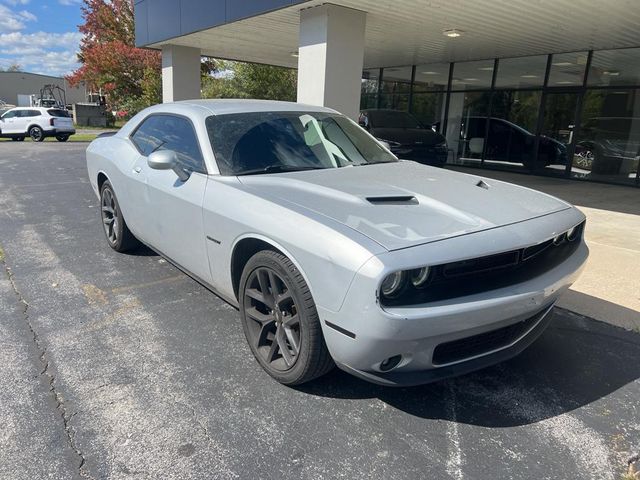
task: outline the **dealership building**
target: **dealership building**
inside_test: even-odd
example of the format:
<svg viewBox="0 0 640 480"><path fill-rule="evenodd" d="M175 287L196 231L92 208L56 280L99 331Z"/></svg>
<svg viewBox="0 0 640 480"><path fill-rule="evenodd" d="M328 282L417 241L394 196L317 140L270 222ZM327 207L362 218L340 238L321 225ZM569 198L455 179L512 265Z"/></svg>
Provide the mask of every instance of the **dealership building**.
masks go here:
<svg viewBox="0 0 640 480"><path fill-rule="evenodd" d="M136 45L162 50L164 102L200 97L200 57L206 56L298 68L298 102L332 107L356 119L361 109L390 109L407 111L447 138L447 164L507 170L561 178L639 186L640 125L640 6L636 0L535 0L339 0L329 3L311 0L135 0Z"/></svg>

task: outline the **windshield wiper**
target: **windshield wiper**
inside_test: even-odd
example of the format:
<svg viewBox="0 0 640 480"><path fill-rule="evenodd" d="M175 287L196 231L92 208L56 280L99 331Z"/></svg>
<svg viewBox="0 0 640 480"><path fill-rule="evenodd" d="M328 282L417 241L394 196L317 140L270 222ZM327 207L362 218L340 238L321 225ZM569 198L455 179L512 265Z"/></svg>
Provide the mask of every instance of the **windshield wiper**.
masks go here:
<svg viewBox="0 0 640 480"><path fill-rule="evenodd" d="M247 170L236 173L237 176L249 175L266 174L270 173L291 172L309 170L325 169L325 167L311 166L278 165L271 165L264 168Z"/></svg>

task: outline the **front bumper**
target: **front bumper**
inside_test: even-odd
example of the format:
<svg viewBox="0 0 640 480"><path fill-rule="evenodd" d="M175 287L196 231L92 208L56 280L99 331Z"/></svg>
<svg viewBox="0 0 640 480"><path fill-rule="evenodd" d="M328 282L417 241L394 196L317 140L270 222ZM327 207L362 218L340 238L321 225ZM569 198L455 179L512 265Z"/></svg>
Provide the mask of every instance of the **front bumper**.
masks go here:
<svg viewBox="0 0 640 480"><path fill-rule="evenodd" d="M416 385L470 372L500 362L518 354L538 337L549 323L552 306L560 296L577 279L588 257L588 249L583 240L577 250L562 263L540 275L522 283L486 292L408 307L382 308L376 301L374 294L377 284L373 279L380 276L372 266L375 260L364 266L353 281L342 307L337 313L318 307L327 345L337 365L342 369L374 383L395 386ZM469 349L469 355L461 355L453 361L434 361L434 353L439 346L453 342L463 345L466 338L487 338L487 333L514 326L523 322L531 322L516 335L500 343L488 343L486 349ZM457 252L472 249L472 245L486 245L482 238L490 232L481 233L448 240L449 248L444 248L445 241L386 254L401 262L410 262L409 257L416 255L423 258L435 257L447 250ZM541 231L543 235L553 235L554 229L544 231L549 220L540 219L527 222L532 231ZM382 362L399 354L402 358L394 369L383 371ZM570 211L559 216L565 217L568 225L582 219ZM516 228L524 237L523 226Z"/></svg>

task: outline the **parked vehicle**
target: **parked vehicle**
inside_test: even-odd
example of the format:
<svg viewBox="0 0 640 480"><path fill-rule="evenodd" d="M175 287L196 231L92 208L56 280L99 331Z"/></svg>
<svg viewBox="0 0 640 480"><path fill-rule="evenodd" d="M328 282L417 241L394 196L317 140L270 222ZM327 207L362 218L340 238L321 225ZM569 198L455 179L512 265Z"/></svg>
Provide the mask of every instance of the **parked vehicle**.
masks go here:
<svg viewBox="0 0 640 480"><path fill-rule="evenodd" d="M397 159L365 130L331 109L282 102L238 100L196 100L153 106L136 115L114 135L95 139L86 150L89 180L100 201L101 220L109 247L122 253L144 243L239 309L245 336L258 363L275 379L287 385L301 384L327 372L334 364L367 380L386 385L418 384L475 370L516 355L539 336L550 320L548 315L559 296L576 280L589 254L583 238L585 215L562 200L511 184Z"/></svg>
<svg viewBox="0 0 640 480"><path fill-rule="evenodd" d="M577 143L574 159L574 166L600 174L621 174L625 175L637 171L640 154L640 118L624 117L597 117L586 120L581 128L580 137L584 139Z"/></svg>
<svg viewBox="0 0 640 480"><path fill-rule="evenodd" d="M58 141L63 142L67 141L69 137L75 133L72 119L66 110L54 108L34 107L17 107L6 111L0 118L0 138L10 138L15 141L23 141L26 136L30 136L33 141L40 142L49 137L55 137Z"/></svg>
<svg viewBox="0 0 640 480"><path fill-rule="evenodd" d="M389 148L398 158L412 160L428 165L441 166L446 163L448 150L445 137L423 124L409 113L401 111L386 109L370 109L361 111L359 118L359 124L369 131L373 136L387 144Z"/></svg>
<svg viewBox="0 0 640 480"><path fill-rule="evenodd" d="M544 136L540 136L537 160L535 156L535 135L518 125L500 118L473 117L466 117L462 119L458 152L459 157L481 158L485 149L485 159L499 161L522 164L528 168L552 165L566 165L567 159L567 149L565 144L554 139ZM489 128L487 133L487 120L489 120Z"/></svg>

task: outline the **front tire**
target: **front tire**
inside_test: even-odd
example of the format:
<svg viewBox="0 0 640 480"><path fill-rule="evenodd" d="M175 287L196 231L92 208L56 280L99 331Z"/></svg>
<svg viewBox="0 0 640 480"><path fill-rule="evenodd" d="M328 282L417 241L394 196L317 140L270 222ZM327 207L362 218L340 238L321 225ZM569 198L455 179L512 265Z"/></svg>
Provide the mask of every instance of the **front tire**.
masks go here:
<svg viewBox="0 0 640 480"><path fill-rule="evenodd" d="M325 344L316 307L307 284L297 268L287 257L278 252L266 250L259 252L249 259L243 271L240 282L239 297L240 310L244 333L253 354L264 370L280 383L287 385L298 385L312 380L330 371L334 364Z"/></svg>
<svg viewBox="0 0 640 480"><path fill-rule="evenodd" d="M41 127L37 126L32 126L29 130L29 135L34 142L40 142L44 141L45 135L44 137L44 132Z"/></svg>
<svg viewBox="0 0 640 480"><path fill-rule="evenodd" d="M109 181L105 181L102 186L100 192L100 196L101 216L104 230L109 246L118 252L124 252L135 249L139 246L139 242L130 231L126 224L113 189Z"/></svg>
<svg viewBox="0 0 640 480"><path fill-rule="evenodd" d="M69 135L57 135L56 138L59 142L65 142L69 139Z"/></svg>

